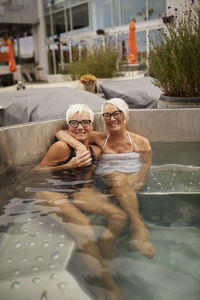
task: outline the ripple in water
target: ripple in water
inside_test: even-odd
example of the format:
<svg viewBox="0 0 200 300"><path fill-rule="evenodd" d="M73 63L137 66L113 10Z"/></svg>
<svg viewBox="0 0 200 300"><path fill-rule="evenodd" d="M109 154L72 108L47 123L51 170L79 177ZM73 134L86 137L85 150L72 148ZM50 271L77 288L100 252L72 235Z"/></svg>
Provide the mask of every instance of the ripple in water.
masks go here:
<svg viewBox="0 0 200 300"><path fill-rule="evenodd" d="M54 280L54 279L58 278L58 274L56 273L52 273L50 276L50 278Z"/></svg>
<svg viewBox="0 0 200 300"><path fill-rule="evenodd" d="M34 246L35 244L32 240L29 244L30 247Z"/></svg>
<svg viewBox="0 0 200 300"><path fill-rule="evenodd" d="M59 257L59 252L56 252L52 254L52 258L54 259L58 259Z"/></svg>
<svg viewBox="0 0 200 300"><path fill-rule="evenodd" d="M28 261L27 260L26 256L25 258L24 256L21 260L24 262Z"/></svg>
<svg viewBox="0 0 200 300"><path fill-rule="evenodd" d="M66 283L64 282L62 282L58 284L59 289L65 289L66 287Z"/></svg>
<svg viewBox="0 0 200 300"><path fill-rule="evenodd" d="M17 281L16 281L12 283L11 286L12 289L18 289L20 287L20 283Z"/></svg>
<svg viewBox="0 0 200 300"><path fill-rule="evenodd" d="M36 257L36 260L41 261L43 260L43 256L40 256Z"/></svg>
<svg viewBox="0 0 200 300"><path fill-rule="evenodd" d="M55 268L55 265L53 264L49 264L49 268L51 269Z"/></svg>
<svg viewBox="0 0 200 300"><path fill-rule="evenodd" d="M39 277L34 277L32 281L35 285L36 284L40 282L40 281Z"/></svg>
<svg viewBox="0 0 200 300"><path fill-rule="evenodd" d="M16 275L18 275L20 273L20 269L16 268L18 269L14 269L12 272Z"/></svg>
<svg viewBox="0 0 200 300"><path fill-rule="evenodd" d="M15 244L15 248L17 248L21 247L21 244L23 244L19 241L18 240Z"/></svg>

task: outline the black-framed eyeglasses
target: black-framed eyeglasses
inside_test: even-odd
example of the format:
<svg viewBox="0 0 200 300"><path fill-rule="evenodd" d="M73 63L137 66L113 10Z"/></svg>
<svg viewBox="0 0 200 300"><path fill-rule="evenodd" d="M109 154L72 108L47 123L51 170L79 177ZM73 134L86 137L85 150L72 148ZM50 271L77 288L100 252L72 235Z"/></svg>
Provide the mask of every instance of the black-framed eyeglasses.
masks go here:
<svg viewBox="0 0 200 300"><path fill-rule="evenodd" d="M80 123L84 129L85 128L89 127L89 125L93 122L90 120L83 120L81 121L71 120L70 119L69 124L72 128L77 128L79 125Z"/></svg>
<svg viewBox="0 0 200 300"><path fill-rule="evenodd" d="M105 120L110 120L112 116L116 119L119 119L121 116L121 110L117 110L112 113L103 113L103 116Z"/></svg>

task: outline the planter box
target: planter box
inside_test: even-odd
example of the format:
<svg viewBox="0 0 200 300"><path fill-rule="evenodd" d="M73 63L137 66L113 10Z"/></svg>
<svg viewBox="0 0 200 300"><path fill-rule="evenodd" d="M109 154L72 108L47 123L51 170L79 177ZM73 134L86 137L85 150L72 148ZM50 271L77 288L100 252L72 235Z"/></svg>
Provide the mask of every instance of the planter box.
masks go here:
<svg viewBox="0 0 200 300"><path fill-rule="evenodd" d="M161 109L166 108L200 108L200 97L177 97L165 96L163 93L159 98L157 107Z"/></svg>

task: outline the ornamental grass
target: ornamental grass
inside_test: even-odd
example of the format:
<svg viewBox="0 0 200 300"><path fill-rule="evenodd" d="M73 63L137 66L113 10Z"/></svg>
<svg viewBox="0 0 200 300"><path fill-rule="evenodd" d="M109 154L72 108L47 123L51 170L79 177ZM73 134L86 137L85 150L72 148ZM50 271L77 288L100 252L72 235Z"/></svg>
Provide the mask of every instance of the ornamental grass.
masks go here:
<svg viewBox="0 0 200 300"><path fill-rule="evenodd" d="M180 12L176 7L174 10L172 15L171 11L171 7L168 7L169 12L167 16L169 23L166 23L166 30L160 31L160 35L156 42L151 44L149 63L149 72L154 78L153 80L154 84L160 88L166 96L191 97L200 97L200 0L194 0L190 2L188 7L183 9L183 14L179 17Z"/></svg>

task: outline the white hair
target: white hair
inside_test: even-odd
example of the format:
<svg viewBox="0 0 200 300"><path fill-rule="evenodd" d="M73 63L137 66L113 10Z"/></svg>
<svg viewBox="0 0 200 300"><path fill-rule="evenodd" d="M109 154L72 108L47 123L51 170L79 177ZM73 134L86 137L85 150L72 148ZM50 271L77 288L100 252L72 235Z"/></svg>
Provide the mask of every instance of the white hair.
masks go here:
<svg viewBox="0 0 200 300"><path fill-rule="evenodd" d="M107 101L102 105L101 110L102 114L104 111L104 107L105 109L106 104L111 104L115 106L124 113L125 119L127 122L129 119L129 108L127 104L123 99L117 98L113 98Z"/></svg>
<svg viewBox="0 0 200 300"><path fill-rule="evenodd" d="M87 105L83 104L73 104L71 105L70 105L66 112L66 121L68 125L69 123L69 121L72 116L77 113L81 113L85 111L89 113L90 117L90 119L93 123L94 119L94 113Z"/></svg>

